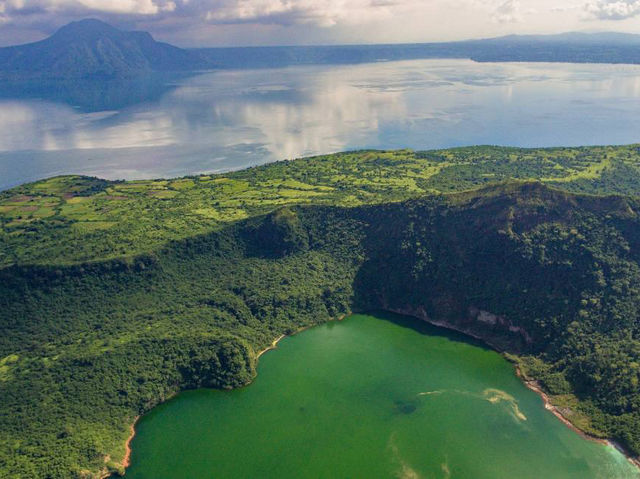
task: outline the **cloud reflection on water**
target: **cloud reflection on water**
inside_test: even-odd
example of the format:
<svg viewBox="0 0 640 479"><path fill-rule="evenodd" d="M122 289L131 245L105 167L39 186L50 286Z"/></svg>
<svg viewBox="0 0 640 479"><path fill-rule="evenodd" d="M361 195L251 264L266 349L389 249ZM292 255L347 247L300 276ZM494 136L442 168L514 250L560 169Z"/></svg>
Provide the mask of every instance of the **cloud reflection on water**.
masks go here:
<svg viewBox="0 0 640 479"><path fill-rule="evenodd" d="M423 60L346 66L308 66L268 70L212 72L179 81L171 88L154 85L153 95L145 99L140 86L123 100L116 95L118 88L108 90L115 109L97 92L92 92L83 106L32 97L0 99L0 187L59 173L85 173L111 178L134 178L178 175L235 168L274 160L358 148L433 148L472 144L506 144L518 146L571 145L601 143L629 143L637 140L640 87L640 66L537 64L480 64L463 60ZM82 96L78 94L63 97L76 100Z"/></svg>

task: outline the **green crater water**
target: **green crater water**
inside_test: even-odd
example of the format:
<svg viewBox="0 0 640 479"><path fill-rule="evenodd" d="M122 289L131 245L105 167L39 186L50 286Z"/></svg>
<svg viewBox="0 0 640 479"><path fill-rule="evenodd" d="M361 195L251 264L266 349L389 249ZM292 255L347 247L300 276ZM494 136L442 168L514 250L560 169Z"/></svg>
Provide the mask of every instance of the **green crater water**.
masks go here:
<svg viewBox="0 0 640 479"><path fill-rule="evenodd" d="M385 315L374 316L355 315L343 321L326 324L280 341L278 349L261 357L256 379L249 387L232 391L201 390L186 392L153 410L140 421L132 447L132 465L125 476L130 479L269 478L510 478L600 478L607 479L640 477L638 471L615 449L581 438L544 409L542 400L516 377L512 366L497 353L469 340L411 319Z"/></svg>

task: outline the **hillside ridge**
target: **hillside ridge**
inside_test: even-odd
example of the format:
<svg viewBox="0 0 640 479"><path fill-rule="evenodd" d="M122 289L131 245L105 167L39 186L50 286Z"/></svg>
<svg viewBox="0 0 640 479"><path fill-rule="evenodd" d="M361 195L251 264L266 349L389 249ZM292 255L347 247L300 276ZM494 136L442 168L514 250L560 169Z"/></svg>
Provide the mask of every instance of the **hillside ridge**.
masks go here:
<svg viewBox="0 0 640 479"><path fill-rule="evenodd" d="M353 152L268 165L238 172L168 180L116 182L80 177L57 177L3 192L0 201L4 246L15 256L0 271L0 401L7 412L0 417L0 476L95 477L124 471L125 444L134 419L185 388L236 388L253 380L257 355L277 337L357 311L401 311L476 335L510 355L529 379L535 380L574 425L594 436L615 439L633 456L640 455L640 262L640 198L620 192L635 191L638 150L635 146L536 150L472 148L426 152ZM123 248L164 230L174 232L141 249ZM174 222L194 210L205 219L203 226ZM100 255L81 254L101 246Z"/></svg>
<svg viewBox="0 0 640 479"><path fill-rule="evenodd" d="M429 151L356 151L267 164L234 172L169 179L129 181L113 181L77 176L55 177L24 185L0 193L0 268L13 264L70 264L150 253L170 241L210 232L241 219L267 213L283 206L301 204L352 206L401 201L422 196L474 190L493 183L516 181L539 181L550 187L574 193L637 195L640 190L640 154L638 145L609 147L528 149L482 146Z"/></svg>

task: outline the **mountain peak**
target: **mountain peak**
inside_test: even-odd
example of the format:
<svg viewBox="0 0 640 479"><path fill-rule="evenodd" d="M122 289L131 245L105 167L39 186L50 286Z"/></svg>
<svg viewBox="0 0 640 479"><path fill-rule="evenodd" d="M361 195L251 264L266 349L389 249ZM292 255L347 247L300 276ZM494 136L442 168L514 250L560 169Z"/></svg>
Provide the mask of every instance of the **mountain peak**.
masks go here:
<svg viewBox="0 0 640 479"><path fill-rule="evenodd" d="M58 31L69 30L99 29L108 30L118 30L118 29L107 23L101 20L93 18L80 19L82 20L73 21L59 28Z"/></svg>
<svg viewBox="0 0 640 479"><path fill-rule="evenodd" d="M72 22L62 27L51 36L39 42L0 49L0 73L5 72L15 78L99 78L130 77L154 71L184 71L207 68L208 64L196 54L161 42L156 42L148 32L138 31L123 31L98 19L90 18Z"/></svg>
<svg viewBox="0 0 640 479"><path fill-rule="evenodd" d="M69 41L88 40L100 37L114 37L119 38L135 32L126 32L100 20L91 18L81 20L72 22L59 28L48 40L57 40L61 39Z"/></svg>

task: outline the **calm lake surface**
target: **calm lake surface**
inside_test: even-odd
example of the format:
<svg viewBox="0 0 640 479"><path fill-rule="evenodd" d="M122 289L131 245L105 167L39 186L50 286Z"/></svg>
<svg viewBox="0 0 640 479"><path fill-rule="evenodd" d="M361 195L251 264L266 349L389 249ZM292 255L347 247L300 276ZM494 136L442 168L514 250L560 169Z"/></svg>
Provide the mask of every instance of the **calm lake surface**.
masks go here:
<svg viewBox="0 0 640 479"><path fill-rule="evenodd" d="M275 160L361 148L402 148L425 149L478 144L494 144L516 146L567 146L640 142L640 66L622 65L524 64L507 63L482 64L464 60L420 60L345 66L304 66L276 69L213 72L187 78L142 80L134 82L66 83L0 86L0 189L48 176L70 173L90 174L111 179L130 179L166 177L234 169Z"/></svg>
<svg viewBox="0 0 640 479"><path fill-rule="evenodd" d="M149 412L139 423L133 445L132 465L125 476L130 479L259 478L458 478L607 479L640 477L637 470L615 449L581 438L544 409L542 400L516 377L512 366L497 353L458 336L408 318L355 315L341 322L323 325L281 341L277 350L266 353L260 360L257 379L248 387L233 391L202 390L186 392Z"/></svg>

